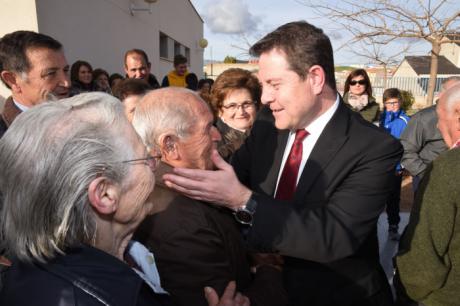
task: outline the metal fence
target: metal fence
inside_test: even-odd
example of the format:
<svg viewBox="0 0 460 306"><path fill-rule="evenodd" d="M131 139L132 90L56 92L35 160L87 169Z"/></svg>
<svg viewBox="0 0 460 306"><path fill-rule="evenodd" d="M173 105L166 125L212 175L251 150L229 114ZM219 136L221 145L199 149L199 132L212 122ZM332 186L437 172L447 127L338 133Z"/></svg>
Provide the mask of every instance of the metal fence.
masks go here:
<svg viewBox="0 0 460 306"><path fill-rule="evenodd" d="M371 82L373 91L373 95L377 98L381 98L385 89L388 88L397 88L401 90L410 91L414 97L426 97L428 90L429 77L391 77L387 78L387 84L385 88L385 82L382 76L377 77L370 77ZM435 90L435 94L439 92L442 84L446 77L438 77L436 80ZM344 82L345 84L346 77L337 77L337 85L339 90L343 92Z"/></svg>

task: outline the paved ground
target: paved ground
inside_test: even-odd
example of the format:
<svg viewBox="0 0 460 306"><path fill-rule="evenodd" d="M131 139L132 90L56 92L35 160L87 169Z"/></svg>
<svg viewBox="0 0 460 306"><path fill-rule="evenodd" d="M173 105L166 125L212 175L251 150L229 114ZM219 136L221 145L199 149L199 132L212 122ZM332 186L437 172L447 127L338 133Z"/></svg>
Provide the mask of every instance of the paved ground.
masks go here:
<svg viewBox="0 0 460 306"><path fill-rule="evenodd" d="M396 254L398 247L398 241L393 241L388 239L388 227L387 214L383 212L378 221L378 233L380 256L380 260L389 281L392 285L393 275L393 268L392 257ZM402 182L401 199L400 207L401 211L400 214L401 220L399 226L399 232L401 235L409 220L410 210L412 206L413 202L412 182L411 177L405 177Z"/></svg>

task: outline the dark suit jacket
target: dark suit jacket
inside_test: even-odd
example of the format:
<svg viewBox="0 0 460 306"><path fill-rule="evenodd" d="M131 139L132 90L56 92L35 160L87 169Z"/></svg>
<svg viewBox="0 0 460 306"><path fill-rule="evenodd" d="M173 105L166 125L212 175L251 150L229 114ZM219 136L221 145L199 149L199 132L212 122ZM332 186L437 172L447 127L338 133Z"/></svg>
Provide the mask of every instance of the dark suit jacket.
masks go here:
<svg viewBox="0 0 460 306"><path fill-rule="evenodd" d="M157 171L157 178L153 196L156 205L164 207L162 211L147 217L137 230L134 238L147 246L154 254L159 272L162 287L171 294L172 299L179 305L196 306L207 305L204 294L204 286L212 286L221 296L229 281L236 280L238 291L242 292L251 299L251 305L285 305L287 300L283 286L281 273L273 268L269 267L260 268L253 278L250 272L246 249L238 227L232 215L228 210L219 208L182 196L168 188L162 183L161 175L172 168L162 163Z"/></svg>
<svg viewBox="0 0 460 306"><path fill-rule="evenodd" d="M402 149L399 142L378 128L365 121L361 116L348 109L341 101L336 112L326 126L314 147L302 173L293 200L287 202L272 199L289 131L276 129L271 111L267 108L262 110L246 142L235 154L232 163L240 181L254 191L254 198L258 204L253 225L249 230L248 241L252 247L262 252L278 252L285 256L284 278L290 301L294 305L375 305L366 301L370 296L383 294L388 297L388 302L376 305L386 305L390 304L388 286L379 262L376 226L378 217L384 208L387 196L391 191L394 169L402 154Z"/></svg>

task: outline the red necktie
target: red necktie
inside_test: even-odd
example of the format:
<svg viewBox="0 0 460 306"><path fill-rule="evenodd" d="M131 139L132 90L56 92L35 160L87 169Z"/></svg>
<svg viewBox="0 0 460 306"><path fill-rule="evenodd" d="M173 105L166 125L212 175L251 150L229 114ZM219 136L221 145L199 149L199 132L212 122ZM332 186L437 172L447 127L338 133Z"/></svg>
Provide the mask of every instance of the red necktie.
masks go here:
<svg viewBox="0 0 460 306"><path fill-rule="evenodd" d="M279 181L278 188L276 194L275 199L282 200L289 200L293 197L296 187L297 178L302 157L303 147L303 141L309 134L306 130L302 129L303 130L297 130L296 133L295 139L288 157L285 163L283 171Z"/></svg>

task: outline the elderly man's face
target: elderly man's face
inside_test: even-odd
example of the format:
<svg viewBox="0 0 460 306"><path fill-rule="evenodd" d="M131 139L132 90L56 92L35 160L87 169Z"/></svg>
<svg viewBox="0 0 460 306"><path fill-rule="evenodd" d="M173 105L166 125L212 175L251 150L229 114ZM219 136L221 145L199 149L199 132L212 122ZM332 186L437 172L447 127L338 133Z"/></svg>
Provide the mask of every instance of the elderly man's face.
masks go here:
<svg viewBox="0 0 460 306"><path fill-rule="evenodd" d="M211 160L211 153L213 148L217 148L217 142L221 140L221 135L213 124L213 115L203 101L195 100L196 107L194 109L196 110L195 117L195 124L191 129L191 135L178 141L178 149L182 159L183 167L210 170L214 168L214 166Z"/></svg>
<svg viewBox="0 0 460 306"><path fill-rule="evenodd" d="M150 69L149 64L145 62L143 57L141 55L137 54L131 54L127 56L125 64L125 71L129 78L141 79L147 82L150 73Z"/></svg>
<svg viewBox="0 0 460 306"><path fill-rule="evenodd" d="M14 90L15 98L22 104L30 106L39 104L45 100L49 99L50 93L60 99L68 97L70 84L69 73L69 66L62 50L54 50L46 48L34 48L26 50L26 55L30 63L31 67L24 77L18 76L16 90Z"/></svg>

